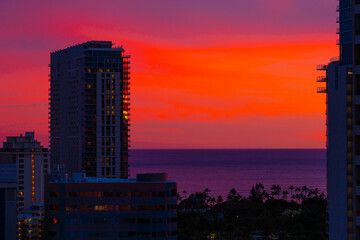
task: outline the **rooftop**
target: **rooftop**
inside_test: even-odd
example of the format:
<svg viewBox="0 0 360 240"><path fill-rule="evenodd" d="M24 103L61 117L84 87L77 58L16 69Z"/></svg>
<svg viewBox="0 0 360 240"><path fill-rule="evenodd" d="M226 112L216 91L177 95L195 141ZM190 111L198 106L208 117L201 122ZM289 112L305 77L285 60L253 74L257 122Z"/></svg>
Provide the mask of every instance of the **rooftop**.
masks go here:
<svg viewBox="0 0 360 240"><path fill-rule="evenodd" d="M53 53L59 52L61 51L65 51L71 48L77 48L82 47L86 49L108 50L124 51L123 47L121 46L113 46L116 44L111 41L100 41L92 40L84 43L81 43L69 46L67 48L54 51Z"/></svg>
<svg viewBox="0 0 360 240"><path fill-rule="evenodd" d="M86 177L85 173L73 173L71 177L67 177L67 175L61 174L54 174L53 173L51 182L54 183L154 183L175 182L173 181L168 181L168 178L167 173L153 173L137 174L136 178L129 179L111 178L88 177Z"/></svg>

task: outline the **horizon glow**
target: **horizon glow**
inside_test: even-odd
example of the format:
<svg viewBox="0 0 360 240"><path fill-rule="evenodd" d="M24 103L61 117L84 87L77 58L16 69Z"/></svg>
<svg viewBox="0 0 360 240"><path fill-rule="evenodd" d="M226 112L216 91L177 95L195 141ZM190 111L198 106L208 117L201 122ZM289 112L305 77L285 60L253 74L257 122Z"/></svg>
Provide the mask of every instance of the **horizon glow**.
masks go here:
<svg viewBox="0 0 360 240"><path fill-rule="evenodd" d="M117 1L69 1L57 2L40 0L35 3L21 0L0 3L0 18L5 24L0 25L0 142L4 141L6 136L15 136L25 132L35 130L35 136L43 145L48 146L48 68L50 52L90 40L108 40L124 47L125 53L131 55L131 148L325 148L325 94L316 94L316 87L322 86L314 80L322 73L316 71L316 65L328 62L330 58L337 55L335 12L336 1L319 0L315 2L308 0L249 1L229 0L225 2L220 0L174 1L155 0Z"/></svg>

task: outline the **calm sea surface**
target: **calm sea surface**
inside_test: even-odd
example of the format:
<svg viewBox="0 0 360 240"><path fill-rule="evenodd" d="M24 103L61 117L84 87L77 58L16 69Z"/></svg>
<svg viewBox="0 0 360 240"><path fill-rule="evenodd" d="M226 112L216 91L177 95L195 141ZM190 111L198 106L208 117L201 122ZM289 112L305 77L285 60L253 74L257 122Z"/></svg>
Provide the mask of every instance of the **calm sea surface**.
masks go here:
<svg viewBox="0 0 360 240"><path fill-rule="evenodd" d="M326 151L318 149L314 150L139 150L131 150L130 165L130 173L131 177L135 177L137 173L158 172L168 172L170 180L175 180L178 186L178 190L180 194L185 190L189 193L198 191L202 191L206 188L211 189L211 195L221 195L226 196L230 189L234 187L237 191L243 195L248 195L251 187L256 183L260 182L264 184L266 189L270 188L272 184L278 184L284 188L291 185L298 186L309 186L313 188L317 187L322 191L326 193Z"/></svg>

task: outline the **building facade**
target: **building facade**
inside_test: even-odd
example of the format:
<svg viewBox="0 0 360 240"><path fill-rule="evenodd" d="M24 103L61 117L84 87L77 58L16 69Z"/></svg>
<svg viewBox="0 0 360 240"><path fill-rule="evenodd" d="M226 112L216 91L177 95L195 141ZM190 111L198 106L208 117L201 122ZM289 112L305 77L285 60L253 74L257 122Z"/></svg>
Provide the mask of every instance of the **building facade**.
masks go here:
<svg viewBox="0 0 360 240"><path fill-rule="evenodd" d="M34 204L44 204L44 175L50 172L49 154L48 149L43 147L39 142L35 140L34 132L26 132L24 136L7 137L7 141L3 143L3 148L0 149L0 168L5 167L9 164L13 164L16 169L17 189L17 199L18 213L22 212L25 209L29 209Z"/></svg>
<svg viewBox="0 0 360 240"><path fill-rule="evenodd" d="M18 181L16 176L17 172L16 164L13 163L13 161L9 161L6 163L0 164L0 240L17 239L17 206L16 197Z"/></svg>
<svg viewBox="0 0 360 240"><path fill-rule="evenodd" d="M332 59L328 65L319 65L317 70L324 71L323 76L318 77L317 81L326 85L318 88L318 93L326 93L327 113L327 163L328 209L329 217L328 224L329 228L328 231L330 240L346 239L360 239L360 37L360 0L339 0L339 6L336 7L339 14L337 21L339 25L337 32L339 36L337 43L339 46L339 58Z"/></svg>
<svg viewBox="0 0 360 240"><path fill-rule="evenodd" d="M50 139L51 159L53 164L63 164L69 174L84 171L90 177L128 178L129 119L130 104L129 73L129 56L125 56L123 47L114 47L112 41L91 41L51 53L50 76Z"/></svg>
<svg viewBox="0 0 360 240"><path fill-rule="evenodd" d="M44 205L42 205L34 204L31 208L24 211L18 215L18 240L44 239L44 230L43 226L44 216Z"/></svg>
<svg viewBox="0 0 360 240"><path fill-rule="evenodd" d="M47 185L45 193L45 219L46 239L100 239L104 240L111 239L165 239L177 239L176 183L167 180L167 174L138 174L137 179L121 179L85 177L84 174L74 174L70 180L65 175L60 174L52 177Z"/></svg>

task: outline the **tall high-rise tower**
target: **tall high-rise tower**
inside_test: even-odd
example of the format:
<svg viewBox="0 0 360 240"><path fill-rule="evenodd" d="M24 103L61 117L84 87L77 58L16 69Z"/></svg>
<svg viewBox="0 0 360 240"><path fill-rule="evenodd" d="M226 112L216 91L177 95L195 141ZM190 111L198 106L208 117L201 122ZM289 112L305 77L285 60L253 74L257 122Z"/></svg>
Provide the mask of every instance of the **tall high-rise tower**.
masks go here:
<svg viewBox="0 0 360 240"><path fill-rule="evenodd" d="M340 35L337 43L339 46L339 58L333 58L328 65L319 65L318 70L324 71L325 75L318 78L317 82L325 82L327 86L318 88L318 92L327 94L327 169L328 191L328 208L329 218L328 223L329 229L329 240L335 240L342 239L347 240L360 239L360 0L339 0L339 5L337 9L339 16L337 20L339 27L336 32Z"/></svg>
<svg viewBox="0 0 360 240"><path fill-rule="evenodd" d="M68 173L85 171L88 177L128 178L129 120L129 56L125 56L123 47L114 47L112 41L90 41L85 43L73 46L51 53L50 96L50 138L51 160L53 165L63 164Z"/></svg>

